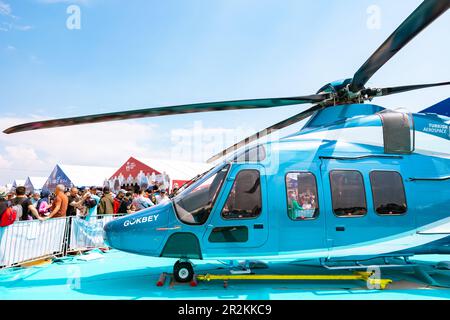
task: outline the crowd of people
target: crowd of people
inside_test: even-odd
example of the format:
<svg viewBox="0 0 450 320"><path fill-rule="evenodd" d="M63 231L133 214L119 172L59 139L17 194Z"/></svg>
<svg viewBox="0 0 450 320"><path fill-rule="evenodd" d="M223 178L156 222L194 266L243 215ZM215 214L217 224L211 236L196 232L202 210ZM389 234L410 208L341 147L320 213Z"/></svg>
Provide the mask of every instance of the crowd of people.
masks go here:
<svg viewBox="0 0 450 320"><path fill-rule="evenodd" d="M67 188L61 184L56 186L52 193L46 189L39 192L27 193L25 186L17 186L14 191L8 192L5 187L0 187L0 215L8 208L15 207L20 209L16 220L45 220L58 217L75 216L87 220L98 215L107 214L130 214L150 207L159 204L169 202L171 197L175 196L178 190L178 186L176 184L170 195L163 185L155 184L146 188L140 188L136 186L132 186L115 192L111 191L109 187L98 188L94 186L86 188L86 187L79 188L75 187Z"/></svg>

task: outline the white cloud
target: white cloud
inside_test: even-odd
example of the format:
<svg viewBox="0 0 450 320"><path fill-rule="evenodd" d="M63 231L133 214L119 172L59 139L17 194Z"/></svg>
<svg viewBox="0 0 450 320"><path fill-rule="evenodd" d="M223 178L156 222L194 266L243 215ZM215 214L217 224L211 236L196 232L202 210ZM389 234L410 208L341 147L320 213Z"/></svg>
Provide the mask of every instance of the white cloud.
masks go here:
<svg viewBox="0 0 450 320"><path fill-rule="evenodd" d="M51 170L57 163L106 166L118 166L130 156L143 157L163 157L169 153L160 150L156 151L152 149L152 141L159 139L155 132L156 126L147 124L137 121L125 121L123 122L115 122L31 131L8 135L0 133L0 168L13 168L17 171L0 170L0 185L10 182L17 175L24 178L30 175L43 176L49 175ZM3 118L0 122L0 130L21 123L39 119Z"/></svg>
<svg viewBox="0 0 450 320"><path fill-rule="evenodd" d="M0 15L8 16L12 16L12 10L10 5L2 1L0 1Z"/></svg>
<svg viewBox="0 0 450 320"><path fill-rule="evenodd" d="M20 25L15 23L3 22L2 23L0 27L0 31L6 31L4 32L15 30L19 31L23 31L25 32L33 29L33 26L27 25Z"/></svg>
<svg viewBox="0 0 450 320"><path fill-rule="evenodd" d="M12 163L4 158L1 154L0 157L0 169L7 169L11 167Z"/></svg>
<svg viewBox="0 0 450 320"><path fill-rule="evenodd" d="M174 129L170 131L171 149L171 158L181 158L189 161L200 162L208 160L213 155L238 142L244 138L249 136L256 132L256 129L248 127L227 128L219 127L212 127L204 126L202 121L195 121L193 127L188 129L184 128Z"/></svg>
<svg viewBox="0 0 450 320"><path fill-rule="evenodd" d="M23 31L28 31L34 28L32 27L34 26L26 25L14 25L14 27L16 30Z"/></svg>
<svg viewBox="0 0 450 320"><path fill-rule="evenodd" d="M48 176L51 170L58 163L67 164L101 166L118 167L131 156L139 158L161 158L191 161L205 161L214 154L255 132L255 128L239 127L234 129L208 126L197 120L191 127L174 129L167 131L154 124L150 125L142 121L130 120L39 130L7 135L0 132L0 185L11 182L15 178L23 179L30 175L41 176ZM32 115L30 119L7 117L0 120L0 131L17 124L43 119ZM1 168L11 168L10 171Z"/></svg>
<svg viewBox="0 0 450 320"><path fill-rule="evenodd" d="M15 51L16 49L17 48L11 45L7 45L6 48L7 51Z"/></svg>
<svg viewBox="0 0 450 320"><path fill-rule="evenodd" d="M4 21L2 21L0 27L0 31L7 32L12 30L27 31L33 29L33 26L20 24L12 23ZM17 16L13 15L11 5L1 0L0 1L0 16L4 16L16 21L21 18Z"/></svg>
<svg viewBox="0 0 450 320"><path fill-rule="evenodd" d="M34 149L30 147L24 146L7 146L4 148L7 154L8 155L9 155L12 160L21 160L25 159L33 161L38 159L37 155Z"/></svg>

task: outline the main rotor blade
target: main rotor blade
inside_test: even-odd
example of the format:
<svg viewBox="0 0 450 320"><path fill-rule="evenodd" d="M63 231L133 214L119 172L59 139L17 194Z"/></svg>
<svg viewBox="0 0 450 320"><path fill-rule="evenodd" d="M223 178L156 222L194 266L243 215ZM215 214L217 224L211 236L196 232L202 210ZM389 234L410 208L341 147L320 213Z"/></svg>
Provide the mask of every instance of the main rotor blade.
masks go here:
<svg viewBox="0 0 450 320"><path fill-rule="evenodd" d="M450 0L426 0L410 15L404 21L369 58L360 68L355 74L349 88L353 92L357 92L362 89L369 79L388 61L411 40L450 7Z"/></svg>
<svg viewBox="0 0 450 320"><path fill-rule="evenodd" d="M389 87L377 89L369 89L363 90L363 93L366 94L371 97L380 96L385 96L395 94L421 89L433 87L440 86L450 85L450 82L440 82L442 83L423 84L413 85L401 86L393 87Z"/></svg>
<svg viewBox="0 0 450 320"><path fill-rule="evenodd" d="M277 123L258 132L248 137L218 153L206 161L210 163L239 149L240 148L253 142L276 131L284 128L302 120L308 117L320 109L325 108L321 105L316 105L302 112L282 121Z"/></svg>
<svg viewBox="0 0 450 320"><path fill-rule="evenodd" d="M308 103L317 103L330 98L330 94L316 94L312 95L293 97L244 100L202 103L142 109L107 113L50 120L32 122L18 125L6 129L3 132L7 134L40 129L102 122L150 117L214 111L235 110L248 109L267 108Z"/></svg>

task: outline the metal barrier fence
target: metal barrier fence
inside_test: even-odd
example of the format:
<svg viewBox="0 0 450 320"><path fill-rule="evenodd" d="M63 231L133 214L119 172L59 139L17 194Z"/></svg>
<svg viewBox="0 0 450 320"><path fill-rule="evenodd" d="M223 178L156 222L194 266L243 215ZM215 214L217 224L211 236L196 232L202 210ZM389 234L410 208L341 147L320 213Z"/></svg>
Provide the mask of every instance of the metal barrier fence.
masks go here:
<svg viewBox="0 0 450 320"><path fill-rule="evenodd" d="M76 217L69 217L67 224L68 229L67 232L65 251L70 252L101 247L104 246L103 235L103 227L109 222L122 215L115 214L117 215L99 215L98 218L87 221Z"/></svg>
<svg viewBox="0 0 450 320"><path fill-rule="evenodd" d="M37 220L29 221L18 221L11 225L6 227L0 227L0 268L10 267L37 260L57 256L63 256L68 252L72 252L101 247L105 245L103 241L103 228L105 224L121 215L99 215L90 219L89 221L76 217L54 218L42 222Z"/></svg>

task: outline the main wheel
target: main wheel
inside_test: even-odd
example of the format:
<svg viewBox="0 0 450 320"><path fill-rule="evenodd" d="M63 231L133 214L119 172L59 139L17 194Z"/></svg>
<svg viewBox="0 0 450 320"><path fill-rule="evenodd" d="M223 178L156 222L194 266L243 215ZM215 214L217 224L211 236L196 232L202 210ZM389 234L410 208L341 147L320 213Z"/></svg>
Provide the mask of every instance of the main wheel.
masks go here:
<svg viewBox="0 0 450 320"><path fill-rule="evenodd" d="M194 273L194 271L191 263L190 262L182 261L177 261L174 265L173 269L173 273L174 277L177 282L189 282L193 279Z"/></svg>

